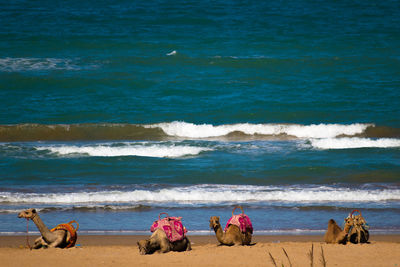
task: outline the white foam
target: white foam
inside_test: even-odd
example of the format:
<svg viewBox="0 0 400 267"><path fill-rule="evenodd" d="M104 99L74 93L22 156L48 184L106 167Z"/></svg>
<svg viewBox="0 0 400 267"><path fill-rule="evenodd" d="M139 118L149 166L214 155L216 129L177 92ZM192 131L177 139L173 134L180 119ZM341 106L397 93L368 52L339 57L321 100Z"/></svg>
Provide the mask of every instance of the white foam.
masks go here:
<svg viewBox="0 0 400 267"><path fill-rule="evenodd" d="M311 144L314 148L323 149L342 149L365 148L389 148L400 147L400 139L381 138L381 139L358 138L354 137L355 138L336 138L320 139L316 139L310 140Z"/></svg>
<svg viewBox="0 0 400 267"><path fill-rule="evenodd" d="M0 213L11 214L17 214L22 211L21 210L21 209L0 209ZM36 210L40 211L39 209Z"/></svg>
<svg viewBox="0 0 400 267"><path fill-rule="evenodd" d="M83 155L103 157L128 156L157 157L163 158L164 157L175 158L187 156L192 156L200 154L202 152L212 150L209 148L183 145L165 144L159 144L147 145L143 143L141 144L134 144L122 146L102 145L73 146L72 145L52 146L39 146L35 149L42 150L47 150L60 155Z"/></svg>
<svg viewBox="0 0 400 267"><path fill-rule="evenodd" d="M178 51L175 50L171 51L172 52L165 54L168 56L172 56L177 54L177 52Z"/></svg>
<svg viewBox="0 0 400 267"><path fill-rule="evenodd" d="M253 135L257 134L262 135L279 135L284 134L301 138L332 138L342 135L346 135L350 136L363 133L367 127L374 125L372 124L359 124L359 123L347 125L335 124L315 124L309 125L287 124L253 124L247 123L222 125L216 126L209 124L196 124L177 121L167 123L161 123L144 126L148 128L161 128L167 135L180 137L195 138L203 138L224 136L236 131L239 131L249 135Z"/></svg>
<svg viewBox="0 0 400 267"><path fill-rule="evenodd" d="M196 186L180 187L150 191L146 190L118 191L79 192L65 193L20 193L0 192L0 203L4 202L15 203L43 203L64 204L87 203L91 204L96 203L128 203L132 204L139 203L176 203L177 205L194 204L221 203L232 202L236 203L251 202L268 202L272 201L293 202L309 202L313 203L328 202L361 202L400 201L400 189L395 188L391 189L358 189L315 186L310 188L256 186L246 185L239 186L231 185L198 185Z"/></svg>
<svg viewBox="0 0 400 267"><path fill-rule="evenodd" d="M51 210L66 211L70 211L76 209L85 209L102 210L100 209L107 210L122 211L127 210L140 209L141 205L111 205L97 204L83 203L83 205L77 205L75 204L71 206L66 206L60 205L62 206L48 207L44 207L40 208L36 207L34 208L39 212ZM18 209L1 209L0 207L0 214L17 214L21 212L22 208ZM44 202L40 202L38 203L42 203Z"/></svg>
<svg viewBox="0 0 400 267"><path fill-rule="evenodd" d="M23 71L48 70L77 70L82 69L73 63L71 59L49 58L12 58L8 57L6 58L0 58L0 71L12 72Z"/></svg>

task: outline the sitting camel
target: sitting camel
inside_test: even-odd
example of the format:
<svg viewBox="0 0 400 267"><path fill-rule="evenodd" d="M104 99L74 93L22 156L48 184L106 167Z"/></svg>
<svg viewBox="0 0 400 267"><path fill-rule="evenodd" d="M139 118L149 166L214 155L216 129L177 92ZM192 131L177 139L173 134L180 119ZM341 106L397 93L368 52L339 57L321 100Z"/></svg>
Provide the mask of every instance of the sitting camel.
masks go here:
<svg viewBox="0 0 400 267"><path fill-rule="evenodd" d="M186 251L191 251L191 244L189 240L186 236L182 239L174 242L170 242L170 241L165 233L162 229L157 229L152 234L149 239L141 240L137 242L139 249L140 254L143 255L148 254L152 254L157 251L163 253L171 251L179 251L177 252Z"/></svg>
<svg viewBox="0 0 400 267"><path fill-rule="evenodd" d="M220 216L212 216L210 219L210 228L213 228L215 232L217 240L219 241L221 245L233 246L234 245L250 245L251 242L253 229L251 225L250 219L245 215L242 208L238 206L242 211L242 215L234 215L237 216L242 216L242 218L246 217L248 221L249 225L243 225L243 229L241 231L240 227L234 224L229 224L229 220L227 226L223 232L220 222ZM234 217L233 212L237 207L235 207L232 212L232 218Z"/></svg>
<svg viewBox="0 0 400 267"><path fill-rule="evenodd" d="M352 225L352 221L351 218L346 218L345 221L345 225L343 230L341 229L333 219L330 219L328 223L328 228L324 236L324 240L326 243L341 244L346 244L348 239L348 235Z"/></svg>
<svg viewBox="0 0 400 267"><path fill-rule="evenodd" d="M76 221L73 221L67 224L61 224L51 230L48 229L39 216L36 209L32 208L23 211L19 213L18 217L21 218L31 219L35 224L40 232L42 236L35 240L33 248L35 249L53 247L64 248L68 248L74 246L77 238L76 229L70 224Z"/></svg>
<svg viewBox="0 0 400 267"><path fill-rule="evenodd" d="M152 254L157 251L164 253L171 251L187 251L191 250L191 244L189 240L186 236L187 230L183 225L181 221L182 217L170 217L167 213L163 212L159 214L158 220L154 221L150 228L150 231L153 232L149 239L141 240L137 242L139 249L140 254ZM163 218L160 217L163 215L167 216Z"/></svg>
<svg viewBox="0 0 400 267"><path fill-rule="evenodd" d="M351 212L347 218L345 218L345 225L343 230L339 227L333 219L329 220L327 232L325 234L324 239L326 243L331 243L346 244L348 241L355 244L360 243L368 243L369 235L368 226L360 211L356 209ZM354 215L355 211L359 213L359 215Z"/></svg>
<svg viewBox="0 0 400 267"><path fill-rule="evenodd" d="M349 218L352 218L352 227L348 236L348 240L352 243L356 244L359 243L368 243L369 237L369 232L368 230L369 228L366 221L359 210L353 210L353 211L349 216ZM355 211L359 213L359 215L353 215Z"/></svg>

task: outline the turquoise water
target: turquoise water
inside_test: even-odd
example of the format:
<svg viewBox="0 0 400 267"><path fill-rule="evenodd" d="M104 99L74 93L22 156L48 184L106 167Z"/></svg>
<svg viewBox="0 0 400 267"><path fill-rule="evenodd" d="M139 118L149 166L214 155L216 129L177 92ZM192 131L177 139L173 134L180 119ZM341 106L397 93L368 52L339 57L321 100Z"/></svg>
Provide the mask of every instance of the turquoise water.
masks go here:
<svg viewBox="0 0 400 267"><path fill-rule="evenodd" d="M208 221L210 216L219 215L223 221L228 219L234 206L240 203L252 220L256 233L322 233L330 217L340 222L354 209L360 209L374 231L386 233L400 231L400 63L400 7L396 1L351 1L276 1L272 2L210 1L120 1L113 3L98 1L2 1L0 5L0 182L0 234L24 232L26 225L15 216L19 210L35 206L49 225L76 218L83 233L146 233L160 212L166 211L172 216L182 216L188 231L209 234Z"/></svg>

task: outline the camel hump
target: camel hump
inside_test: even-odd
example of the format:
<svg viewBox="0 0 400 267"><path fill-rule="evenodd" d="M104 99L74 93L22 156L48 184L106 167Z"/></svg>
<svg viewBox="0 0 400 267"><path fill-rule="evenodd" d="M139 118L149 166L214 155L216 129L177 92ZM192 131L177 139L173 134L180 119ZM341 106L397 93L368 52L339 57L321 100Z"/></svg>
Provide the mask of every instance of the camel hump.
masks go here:
<svg viewBox="0 0 400 267"><path fill-rule="evenodd" d="M57 230L62 230L66 231L70 233L70 238L66 247L64 248L67 248L74 247L77 240L77 229L79 228L79 224L75 221L71 221L71 222L63 224L60 224L55 227L49 231L53 232ZM75 222L77 224L77 228L73 228L75 227L71 224Z"/></svg>
<svg viewBox="0 0 400 267"><path fill-rule="evenodd" d="M234 215L228 220L228 221L224 229L225 233L230 225L234 225L238 227L242 233L246 233L248 230L252 235L253 231L253 227L251 221L249 217L243 213L244 214Z"/></svg>
<svg viewBox="0 0 400 267"><path fill-rule="evenodd" d="M328 223L329 225L334 224L336 224L336 221L334 219L330 219Z"/></svg>
<svg viewBox="0 0 400 267"><path fill-rule="evenodd" d="M167 213L160 213L158 221L154 221L150 229L151 233L159 229L163 230L167 236L170 242L173 242L184 239L186 235L187 231L187 230L183 225L181 221L182 217L169 217ZM161 214L165 214L168 216L166 217L161 219Z"/></svg>

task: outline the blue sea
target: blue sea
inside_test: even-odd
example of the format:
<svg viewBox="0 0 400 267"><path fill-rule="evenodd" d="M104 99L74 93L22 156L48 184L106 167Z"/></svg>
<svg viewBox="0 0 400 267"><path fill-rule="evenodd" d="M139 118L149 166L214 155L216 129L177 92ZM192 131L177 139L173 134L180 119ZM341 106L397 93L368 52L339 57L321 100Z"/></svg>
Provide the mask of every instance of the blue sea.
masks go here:
<svg viewBox="0 0 400 267"><path fill-rule="evenodd" d="M0 235L21 234L27 229L25 221L17 218L18 211L35 207L48 227L74 220L78 221L82 234L150 234L150 226L161 212L181 217L190 234L210 234L209 216L220 216L222 225L229 219L235 206L240 204L252 221L256 234L323 234L329 219L333 218L340 224L352 210L359 209L369 224L372 233L400 233L400 6L398 1L357 0L353 1L240 1L236 0L194 1L77 1L18 0L0 2ZM38 232L31 222L30 231Z"/></svg>

